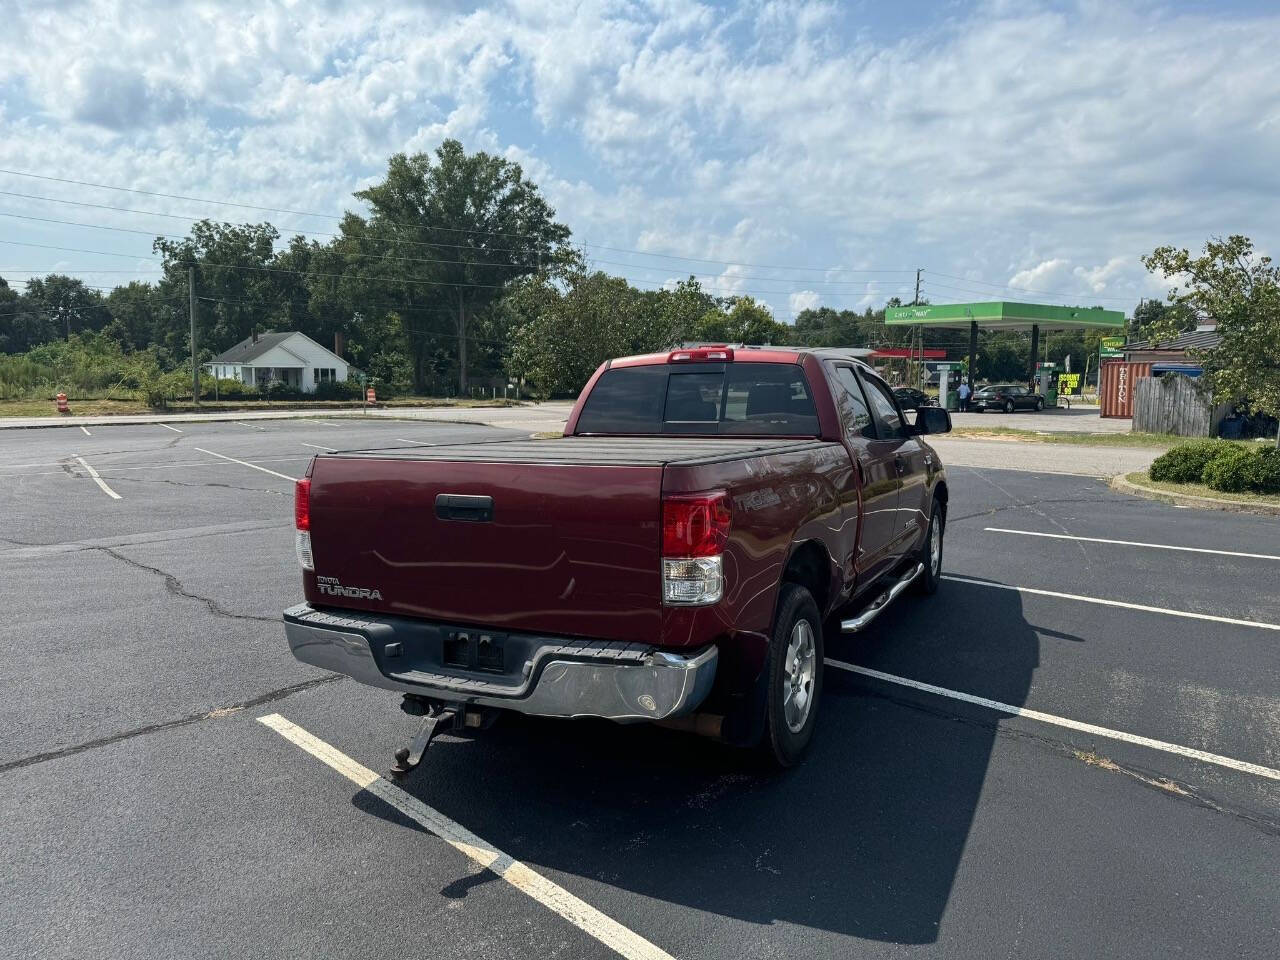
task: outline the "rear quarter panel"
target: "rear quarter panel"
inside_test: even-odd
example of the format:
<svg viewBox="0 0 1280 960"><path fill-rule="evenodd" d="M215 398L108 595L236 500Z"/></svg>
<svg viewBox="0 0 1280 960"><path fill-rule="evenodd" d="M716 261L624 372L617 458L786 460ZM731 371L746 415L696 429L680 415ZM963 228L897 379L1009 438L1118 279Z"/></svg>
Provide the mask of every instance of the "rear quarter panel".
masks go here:
<svg viewBox="0 0 1280 960"><path fill-rule="evenodd" d="M666 469L663 485L664 495L723 489L729 494L732 516L730 535L724 554L726 586L724 598L712 607L662 607L662 643L669 646L697 646L714 641L721 643L721 673L736 673L741 680L753 680L763 665L782 575L794 545L811 539L822 544L831 558L851 553L857 522L849 522L848 507L841 501L851 467L847 452L838 444L823 444L800 451L696 465L672 465ZM840 560L831 561L832 579L839 579ZM848 549L838 545L848 539Z"/></svg>

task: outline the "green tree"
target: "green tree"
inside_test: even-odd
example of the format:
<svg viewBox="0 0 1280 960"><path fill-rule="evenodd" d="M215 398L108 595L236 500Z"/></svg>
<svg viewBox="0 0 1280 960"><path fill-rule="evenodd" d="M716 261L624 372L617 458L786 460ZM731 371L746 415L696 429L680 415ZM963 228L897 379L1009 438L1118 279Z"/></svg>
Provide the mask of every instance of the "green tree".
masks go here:
<svg viewBox="0 0 1280 960"><path fill-rule="evenodd" d="M603 361L618 356L670 350L681 338L673 323L663 319L660 302L649 294L635 289L625 279L600 272L590 273L574 269L557 282L544 272L521 283L509 298L508 308L518 317L508 367L513 376L528 378L544 394L576 394Z"/></svg>
<svg viewBox="0 0 1280 960"><path fill-rule="evenodd" d="M727 309L717 307L704 313L695 326L695 335L693 339L709 342L741 343L758 345L769 344L792 344L796 338L794 328L776 321L769 310L750 296L731 298L724 305Z"/></svg>
<svg viewBox="0 0 1280 960"><path fill-rule="evenodd" d="M1134 309L1129 322L1128 334L1130 340L1139 340L1150 339L1150 332L1155 329L1166 330L1175 330L1179 333L1191 330L1196 326L1196 315L1184 305L1164 303L1154 299L1143 299Z"/></svg>
<svg viewBox="0 0 1280 960"><path fill-rule="evenodd" d="M1256 255L1250 238L1234 235L1208 241L1201 256L1192 256L1187 250L1164 245L1142 259L1146 268L1176 282L1168 296L1169 304L1216 320L1220 341L1213 350L1195 352L1205 371L1202 379L1217 401L1246 402L1252 411L1280 418L1280 268L1273 265L1270 257ZM1149 335L1160 341L1176 335L1179 314L1153 324Z"/></svg>
<svg viewBox="0 0 1280 960"><path fill-rule="evenodd" d="M415 345L415 385L423 387L424 358L434 326L447 315L451 319L455 338L459 389L467 392L469 324L473 317L493 304L512 281L536 273L541 267L564 254L570 230L554 220L554 211L516 163L482 152L467 154L457 140L446 140L434 154L393 155L384 180L354 195L369 204L372 213L364 230L361 271L395 281L401 296L430 301L435 310L414 315L408 336ZM357 224L344 222L343 233L358 229Z"/></svg>

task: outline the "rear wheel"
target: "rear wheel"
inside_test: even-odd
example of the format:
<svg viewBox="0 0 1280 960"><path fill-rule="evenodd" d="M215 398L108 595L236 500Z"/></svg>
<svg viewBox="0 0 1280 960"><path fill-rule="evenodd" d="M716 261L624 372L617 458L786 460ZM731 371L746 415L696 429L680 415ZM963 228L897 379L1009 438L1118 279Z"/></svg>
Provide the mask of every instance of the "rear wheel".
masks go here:
<svg viewBox="0 0 1280 960"><path fill-rule="evenodd" d="M1035 409L1038 413L1044 409L1044 403L1043 399L1037 399L1035 406Z"/></svg>
<svg viewBox="0 0 1280 960"><path fill-rule="evenodd" d="M800 761L813 735L822 686L823 645L822 622L817 606L808 590L796 584L783 583L769 652L765 739L762 746L779 766L788 767Z"/></svg>
<svg viewBox="0 0 1280 960"><path fill-rule="evenodd" d="M1012 414L1015 410L1015 406L1013 400L1006 400L1003 409L1006 414Z"/></svg>
<svg viewBox="0 0 1280 960"><path fill-rule="evenodd" d="M944 529L944 517L941 505L938 500L933 499L928 528L924 542L918 555L918 561L924 565L924 570L917 578L915 582L918 592L928 595L936 593L940 582Z"/></svg>

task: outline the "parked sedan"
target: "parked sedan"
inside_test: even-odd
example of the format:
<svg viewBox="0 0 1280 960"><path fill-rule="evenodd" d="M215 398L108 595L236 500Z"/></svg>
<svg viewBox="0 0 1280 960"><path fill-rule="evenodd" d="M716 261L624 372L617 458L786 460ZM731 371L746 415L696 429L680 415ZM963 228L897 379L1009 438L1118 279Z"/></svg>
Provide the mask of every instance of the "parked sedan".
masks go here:
<svg viewBox="0 0 1280 960"><path fill-rule="evenodd" d="M937 406L937 399L915 388L905 386L895 387L892 391L900 406L905 410L917 410L922 407L931 406Z"/></svg>
<svg viewBox="0 0 1280 960"><path fill-rule="evenodd" d="M974 412L984 412L988 410L999 410L1009 414L1019 409L1027 409L1042 410L1044 406L1043 398L1022 385L1011 384L987 386L975 392L971 400L970 407Z"/></svg>

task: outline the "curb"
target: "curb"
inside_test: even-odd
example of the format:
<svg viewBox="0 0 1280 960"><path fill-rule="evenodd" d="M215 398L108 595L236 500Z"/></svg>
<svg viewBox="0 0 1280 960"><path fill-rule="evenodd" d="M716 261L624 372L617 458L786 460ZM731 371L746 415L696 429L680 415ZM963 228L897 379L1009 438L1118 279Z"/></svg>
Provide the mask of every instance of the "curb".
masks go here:
<svg viewBox="0 0 1280 960"><path fill-rule="evenodd" d="M1280 504L1270 504L1170 492L1140 485L1128 480L1126 475L1120 474L1111 478L1109 484L1112 489L1137 496L1184 506L1218 510L1228 512L1251 513L1269 516L1280 516Z"/></svg>
<svg viewBox="0 0 1280 960"><path fill-rule="evenodd" d="M360 408L327 408L319 411L313 411L294 409L268 412L259 410L243 411L239 413L154 415L110 414L63 419L50 417L47 422L6 422L5 418L0 418L0 430L9 430L118 426L132 426L162 423L211 423L250 420L320 419L326 417L361 420L366 416ZM488 426L488 421L454 418L433 419L436 415L419 415L394 413L395 406L378 409L384 411L367 416L368 420L456 423L467 425ZM472 410L509 409L506 407L480 408ZM442 407L436 409L445 410L458 408Z"/></svg>

